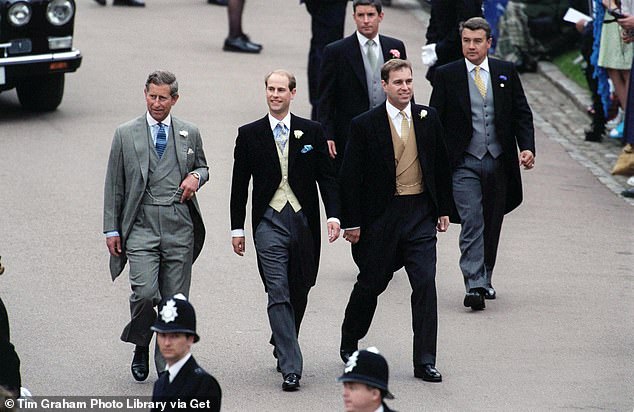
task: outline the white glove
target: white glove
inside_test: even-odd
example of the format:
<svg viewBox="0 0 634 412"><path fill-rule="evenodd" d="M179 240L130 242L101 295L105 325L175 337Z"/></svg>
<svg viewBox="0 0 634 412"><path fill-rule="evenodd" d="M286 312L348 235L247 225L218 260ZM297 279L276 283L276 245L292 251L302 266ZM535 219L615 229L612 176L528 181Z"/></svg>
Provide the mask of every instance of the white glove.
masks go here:
<svg viewBox="0 0 634 412"><path fill-rule="evenodd" d="M435 64L438 59L437 55L435 51L436 47L435 43L431 44L430 44L423 46L422 47L422 51L421 55L422 61L423 64L429 66Z"/></svg>

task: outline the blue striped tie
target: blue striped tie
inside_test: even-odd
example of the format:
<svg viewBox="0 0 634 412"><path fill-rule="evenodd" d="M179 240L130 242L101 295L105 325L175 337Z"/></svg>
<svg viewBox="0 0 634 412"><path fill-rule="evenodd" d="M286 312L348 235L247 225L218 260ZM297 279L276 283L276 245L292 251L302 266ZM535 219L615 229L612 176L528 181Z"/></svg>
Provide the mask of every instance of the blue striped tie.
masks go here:
<svg viewBox="0 0 634 412"><path fill-rule="evenodd" d="M159 157L160 158L162 158L162 156L165 150L167 142L167 138L164 126L162 123L158 123L159 127L159 129L156 136L156 150Z"/></svg>

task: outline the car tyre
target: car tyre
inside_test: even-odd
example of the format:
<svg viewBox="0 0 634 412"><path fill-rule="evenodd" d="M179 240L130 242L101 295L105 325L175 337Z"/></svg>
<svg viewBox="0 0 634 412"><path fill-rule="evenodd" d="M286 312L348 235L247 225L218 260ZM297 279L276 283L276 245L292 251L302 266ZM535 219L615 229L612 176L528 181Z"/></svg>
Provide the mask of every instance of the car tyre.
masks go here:
<svg viewBox="0 0 634 412"><path fill-rule="evenodd" d="M39 112L53 111L59 106L62 100L64 91L64 73L56 73L41 76L31 77L19 83L16 87L19 101L25 109L32 111Z"/></svg>

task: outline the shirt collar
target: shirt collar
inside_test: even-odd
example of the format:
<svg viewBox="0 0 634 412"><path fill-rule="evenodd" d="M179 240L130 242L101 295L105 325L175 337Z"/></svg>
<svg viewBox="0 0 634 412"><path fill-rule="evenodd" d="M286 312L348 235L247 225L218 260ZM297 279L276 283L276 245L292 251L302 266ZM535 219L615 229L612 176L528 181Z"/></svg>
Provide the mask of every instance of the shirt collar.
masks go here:
<svg viewBox="0 0 634 412"><path fill-rule="evenodd" d="M401 110L400 110L394 106L388 101L390 100L386 100L386 107L389 117L393 120L398 116ZM409 104L403 110L406 114L409 120L410 118L411 120L411 103L407 103Z"/></svg>
<svg viewBox="0 0 634 412"><path fill-rule="evenodd" d="M192 356L191 352L189 352L182 358L178 361L172 365L166 368L167 371L169 371L169 379L170 383L173 382L173 381L184 365L191 357Z"/></svg>
<svg viewBox="0 0 634 412"><path fill-rule="evenodd" d="M280 121L274 117L273 117L269 112L268 117L270 124L271 130L272 128L273 131ZM286 127L289 131L291 130L290 125L291 115L290 111L281 121Z"/></svg>
<svg viewBox="0 0 634 412"><path fill-rule="evenodd" d="M357 38L360 45L363 48L370 39L366 37L357 31L356 32ZM376 44L376 45L380 47L379 37L378 33L373 39Z"/></svg>
<svg viewBox="0 0 634 412"><path fill-rule="evenodd" d="M490 73L488 61L488 57L485 57L484 61L479 65L479 67L488 73ZM467 69L468 74L469 73L474 70L476 66L467 59L465 58L466 65Z"/></svg>
<svg viewBox="0 0 634 412"><path fill-rule="evenodd" d="M150 112L146 112L146 119L149 126L152 127L158 124L159 122L152 117L149 113ZM169 127L171 124L171 114L167 114L169 115L161 122L164 126Z"/></svg>

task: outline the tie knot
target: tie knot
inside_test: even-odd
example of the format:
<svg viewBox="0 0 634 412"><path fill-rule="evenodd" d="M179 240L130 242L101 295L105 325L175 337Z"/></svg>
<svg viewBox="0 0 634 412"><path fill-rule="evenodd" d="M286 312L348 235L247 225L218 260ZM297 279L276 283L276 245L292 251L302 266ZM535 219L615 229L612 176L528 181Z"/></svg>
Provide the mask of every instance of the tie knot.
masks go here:
<svg viewBox="0 0 634 412"><path fill-rule="evenodd" d="M372 47L376 45L376 43L373 39L369 39L371 40L368 40L366 44L368 47Z"/></svg>
<svg viewBox="0 0 634 412"><path fill-rule="evenodd" d="M480 70L480 66L475 66L475 70L477 74L478 73L479 75Z"/></svg>
<svg viewBox="0 0 634 412"><path fill-rule="evenodd" d="M407 114L403 111L398 112L400 113L403 119L408 119Z"/></svg>

